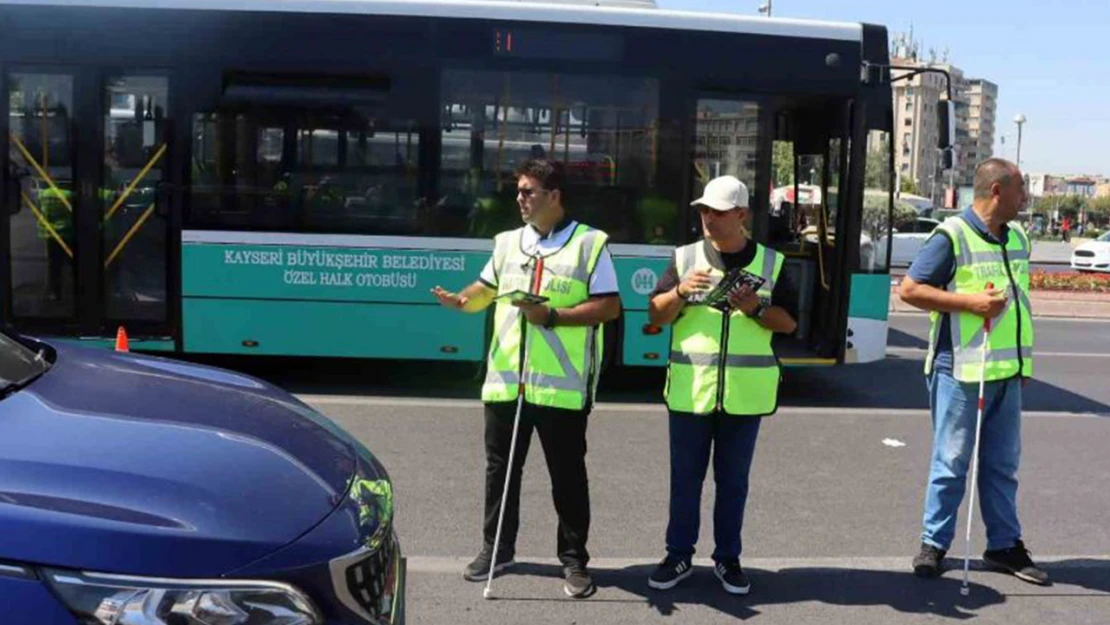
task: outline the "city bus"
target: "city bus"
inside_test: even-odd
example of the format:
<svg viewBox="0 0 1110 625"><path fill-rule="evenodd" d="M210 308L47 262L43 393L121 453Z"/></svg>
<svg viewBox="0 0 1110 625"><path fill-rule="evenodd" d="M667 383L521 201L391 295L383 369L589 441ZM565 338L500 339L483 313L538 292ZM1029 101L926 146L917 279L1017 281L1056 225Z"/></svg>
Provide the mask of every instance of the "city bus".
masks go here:
<svg viewBox="0 0 1110 625"><path fill-rule="evenodd" d="M889 234L892 200L867 213L864 188L887 197L891 185L891 95L887 32L883 26L664 10L648 0L537 3L466 0L0 0L0 90L8 111L0 117L3 164L0 186L0 309L5 324L25 333L109 347L123 329L132 350L200 354L482 361L488 346L490 315L464 315L438 306L430 291L436 284L456 291L477 278L498 232L521 226L512 171L522 160L543 155L567 165L566 204L573 218L609 233L624 313L603 332L608 365L660 367L668 361L670 331L648 323L648 298L677 247L700 237L699 218L689 204L714 175L735 174L751 189L753 238L782 252L797 293L797 332L776 338L776 350L785 365L832 365L880 360L885 353L890 288L886 250L871 250L871 242ZM775 189L790 185L818 189L816 204L771 200Z"/></svg>

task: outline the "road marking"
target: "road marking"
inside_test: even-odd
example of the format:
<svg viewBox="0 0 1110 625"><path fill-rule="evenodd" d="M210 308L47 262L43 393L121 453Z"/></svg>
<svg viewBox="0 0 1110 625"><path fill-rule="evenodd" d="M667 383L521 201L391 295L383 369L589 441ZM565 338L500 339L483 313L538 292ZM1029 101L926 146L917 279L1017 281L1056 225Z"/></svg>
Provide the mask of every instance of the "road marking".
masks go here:
<svg viewBox="0 0 1110 625"><path fill-rule="evenodd" d="M380 407L412 408L417 407L429 407L433 409L462 409L479 410L484 406L480 400L458 399L431 399L417 398L345 396L298 394L298 398L307 403L319 406ZM882 417L928 417L928 409L916 409L869 407L780 406L776 414L795 417L829 416ZM594 413L633 413L650 416L666 416L667 410L663 403L613 403L599 402L594 409ZM1110 417L1110 412L1023 411L1023 417L1082 418L1098 417L1103 418ZM456 416L472 418L473 414L456 412Z"/></svg>
<svg viewBox="0 0 1110 625"><path fill-rule="evenodd" d="M1040 358L1044 357L1057 358L1110 358L1110 353L1093 353L1071 352L1047 352L1034 350L1034 358ZM887 353L897 355L926 356L927 350L922 348L900 347L887 347Z"/></svg>
<svg viewBox="0 0 1110 625"><path fill-rule="evenodd" d="M903 571L908 569L912 558L912 554L906 556L890 557L835 557L813 558L745 558L743 563L745 568L773 571L780 571L788 569L810 569ZM406 556L408 572L435 574L459 574L473 557L457 557L423 556ZM1036 562L1046 568L1089 569L1110 568L1110 556L1104 555L1082 556L1047 556L1037 555ZM589 567L596 571L617 571L634 567L642 567L649 569L659 563L660 558L591 558ZM519 564L562 566L557 558L522 558L518 556L515 560ZM714 565L711 558L693 558L693 565L710 568ZM979 558L974 556L971 562L972 568L982 568Z"/></svg>

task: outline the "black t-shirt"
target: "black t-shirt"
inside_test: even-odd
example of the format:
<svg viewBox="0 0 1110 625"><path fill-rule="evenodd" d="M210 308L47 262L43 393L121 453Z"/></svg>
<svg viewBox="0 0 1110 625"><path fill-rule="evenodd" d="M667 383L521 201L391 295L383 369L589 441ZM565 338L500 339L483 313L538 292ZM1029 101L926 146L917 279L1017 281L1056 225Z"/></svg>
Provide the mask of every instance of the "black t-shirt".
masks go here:
<svg viewBox="0 0 1110 625"><path fill-rule="evenodd" d="M757 249L750 241L740 252L726 253L720 252L703 240L707 258L711 265L726 272L738 268L746 267L754 260ZM798 292L789 273L781 270L772 292L771 301L764 304L785 308L793 317L797 318ZM657 284L655 290L650 294L649 299L674 288L682 281L677 272L676 253L672 253L670 264Z"/></svg>

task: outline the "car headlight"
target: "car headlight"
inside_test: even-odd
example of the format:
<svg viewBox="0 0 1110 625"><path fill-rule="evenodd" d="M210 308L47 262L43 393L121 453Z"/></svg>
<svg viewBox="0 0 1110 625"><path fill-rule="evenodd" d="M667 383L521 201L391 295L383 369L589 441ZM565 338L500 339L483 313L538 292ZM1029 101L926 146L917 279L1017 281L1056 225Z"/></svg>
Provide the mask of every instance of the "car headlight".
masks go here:
<svg viewBox="0 0 1110 625"><path fill-rule="evenodd" d="M150 579L113 575L45 570L45 578L82 625L320 625L322 621L319 611L307 596L292 586L276 582L212 580L201 581Z"/></svg>

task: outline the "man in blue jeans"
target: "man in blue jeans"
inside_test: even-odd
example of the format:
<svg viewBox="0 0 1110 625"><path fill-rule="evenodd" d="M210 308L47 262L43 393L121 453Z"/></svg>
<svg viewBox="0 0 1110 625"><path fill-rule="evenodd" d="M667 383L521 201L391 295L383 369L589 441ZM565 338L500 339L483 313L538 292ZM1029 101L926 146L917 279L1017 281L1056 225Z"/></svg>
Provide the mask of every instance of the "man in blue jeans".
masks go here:
<svg viewBox="0 0 1110 625"><path fill-rule="evenodd" d="M984 562L1034 584L1047 584L1048 575L1033 563L1023 543L1016 502L1021 441L1020 437L1022 389L1033 372L1033 320L1028 300L1030 239L1014 220L1027 200L1024 180L1016 165L1001 159L987 159L976 168L973 205L940 225L922 248L901 285L901 297L906 303L931 312L930 348L925 365L934 433L931 467L926 495L920 553L912 560L915 575L934 578L943 571L943 561L955 536L958 510L963 499L975 441L980 379L985 381L980 443L978 486L980 510L988 534Z"/></svg>
<svg viewBox="0 0 1110 625"><path fill-rule="evenodd" d="M749 239L746 224L750 217L747 187L734 176L722 176L707 183L703 196L693 203L699 210L705 239L677 249L671 264L650 298L649 315L652 324L672 326L672 342L665 395L669 409L670 461L670 518L666 533L666 556L649 578L649 586L659 590L671 589L692 573L692 558L698 538L702 486L712 455L716 492L714 515L714 572L727 593L748 594L751 585L740 564L742 523L748 492L748 480L761 419L776 411L780 369L771 346L773 332L792 333L797 325L788 311L794 288L780 271L784 256ZM709 290L727 274L745 276L752 281L732 289Z"/></svg>

